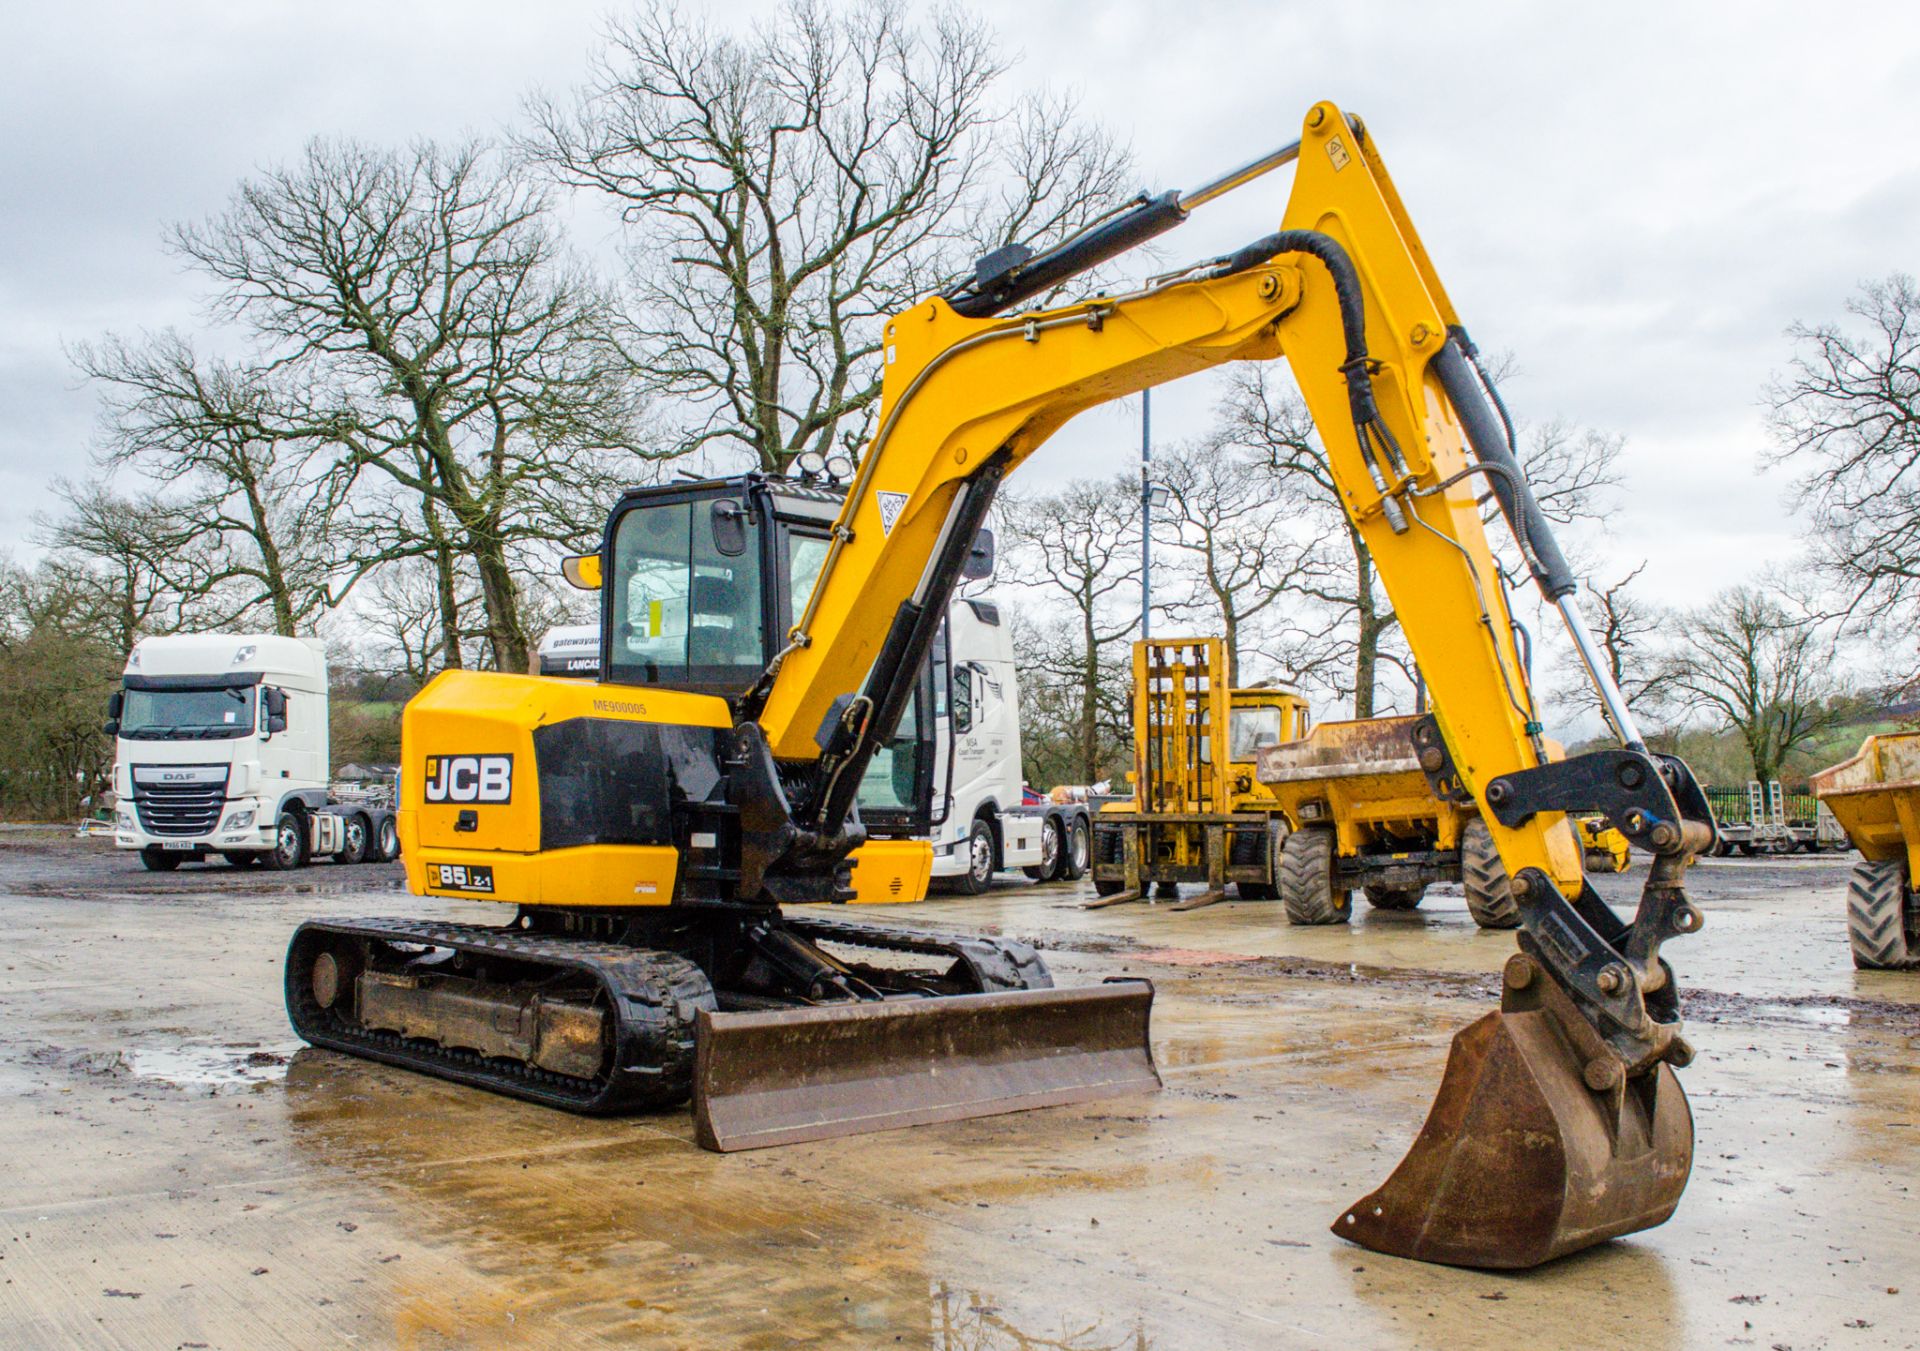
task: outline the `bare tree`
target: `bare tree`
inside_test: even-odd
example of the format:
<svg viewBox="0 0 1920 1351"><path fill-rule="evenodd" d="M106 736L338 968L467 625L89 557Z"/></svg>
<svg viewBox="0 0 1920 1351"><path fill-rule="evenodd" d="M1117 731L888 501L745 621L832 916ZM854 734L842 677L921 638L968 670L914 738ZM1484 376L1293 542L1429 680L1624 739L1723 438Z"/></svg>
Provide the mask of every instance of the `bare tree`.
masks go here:
<svg viewBox="0 0 1920 1351"><path fill-rule="evenodd" d="M199 358L186 338L168 331L134 345L114 336L76 349L75 359L84 372L107 386L104 404L108 464L135 467L172 494L167 506L181 529L174 549L154 561L174 589L188 599L211 602L214 623L239 624L262 608L274 632L291 637L339 598L330 592L329 520L300 470L316 448L311 440L291 442L277 432L283 418L267 372Z"/></svg>
<svg viewBox="0 0 1920 1351"><path fill-rule="evenodd" d="M1631 710L1644 714L1659 714L1669 702L1668 682L1673 664L1655 641L1666 629L1662 614L1632 589L1647 564L1643 561L1610 583L1588 575L1581 588L1589 603L1587 618L1612 676ZM1558 695L1556 702L1569 712L1600 710L1600 700L1590 681L1582 676Z"/></svg>
<svg viewBox="0 0 1920 1351"><path fill-rule="evenodd" d="M1773 380L1768 392L1778 460L1803 469L1797 497L1809 516L1808 540L1817 568L1843 590L1843 610L1865 622L1891 621L1910 634L1920 616L1920 289L1911 276L1896 274L1861 287L1845 306L1860 327L1796 324L1788 331L1798 350L1790 368Z"/></svg>
<svg viewBox="0 0 1920 1351"><path fill-rule="evenodd" d="M1855 710L1843 683L1835 674L1828 649L1811 618L1795 615L1771 596L1753 588L1735 587L1687 617L1682 629L1685 646L1677 655L1667 679L1676 696L1694 702L1719 729L1736 733L1750 755L1754 777L1763 782L1776 778L1790 751L1847 720Z"/></svg>
<svg viewBox="0 0 1920 1351"><path fill-rule="evenodd" d="M1125 653L1128 640L1137 629L1138 613L1128 602L1137 596L1140 520L1134 481L1124 478L1075 481L1056 494L1024 499L1002 497L1002 533L1015 552L1026 554L1033 562L1016 574L1032 580L1017 582L1064 603L1065 620L1052 639L1026 655L1021 675L1070 689L1077 731L1079 777L1086 783L1100 777L1102 709L1113 701L1114 652Z"/></svg>
<svg viewBox="0 0 1920 1351"><path fill-rule="evenodd" d="M941 8L917 25L894 0L833 5L794 0L747 34L718 31L666 0L646 0L632 17L612 21L588 82L569 103L535 99L525 149L563 183L609 195L634 229L629 238L638 319L630 335L632 356L654 389L673 398L682 418L676 450L715 446L743 449L764 470L779 471L800 451L859 443L880 390L882 322L969 266L983 249L1019 238L1058 236L1087 222L1118 201L1129 161L1103 134L1079 124L1071 101L1033 97L997 105L991 91L1006 67L986 29L957 9Z"/></svg>
<svg viewBox="0 0 1920 1351"><path fill-rule="evenodd" d="M1235 368L1218 411L1220 444L1241 449L1270 481L1274 495L1288 495L1292 527L1322 541L1318 550L1303 555L1293 591L1346 619L1344 636L1320 637L1302 650L1315 654L1304 660L1325 669L1335 651L1346 655L1356 718L1373 717L1380 700L1383 665L1400 665L1410 683L1414 677L1410 659L1394 640L1399 625L1379 580L1370 548L1347 516L1325 452L1304 404L1271 364L1251 363ZM1617 478L1614 468L1623 439L1555 420L1532 429L1520 444L1518 456L1546 516L1560 524L1599 515ZM1330 633L1324 626L1304 624L1306 633ZM1496 512L1489 500L1485 514L1490 521Z"/></svg>
<svg viewBox="0 0 1920 1351"><path fill-rule="evenodd" d="M1174 448L1155 459L1155 479L1168 490L1167 507L1155 516L1156 540L1177 555L1176 575L1188 584L1188 596L1167 607L1170 616L1200 615L1207 634L1218 630L1226 645L1229 684L1239 686L1243 649L1255 639L1254 627L1267 618L1284 596L1302 594L1324 570L1317 566L1318 538L1276 526L1283 512L1274 495L1275 484L1245 452L1215 437Z"/></svg>
<svg viewBox="0 0 1920 1351"><path fill-rule="evenodd" d="M630 474L643 444L636 384L615 340L616 310L608 294L562 254L544 192L477 142L391 152L353 143L315 141L296 164L245 182L224 215L174 232L176 248L217 283L217 315L245 326L277 372L276 391L289 403L273 433L334 446L332 505L347 499L369 474L403 491L421 505L356 566L362 570L401 556L458 557L474 570L491 658L500 669L525 669L529 642L515 557L526 548L576 542L597 532L605 491ZM460 661L457 615L442 608L442 659ZM557 510L593 504L590 514Z"/></svg>
<svg viewBox="0 0 1920 1351"><path fill-rule="evenodd" d="M102 479L80 481L56 480L52 489L65 508L61 514L35 516L35 537L51 551L50 564L60 581L56 591L73 598L70 613L86 613L89 623L123 655L148 633L169 632L201 618L190 597L182 594L169 579L170 571L197 571L205 566L204 543L194 523L168 504L119 496Z"/></svg>

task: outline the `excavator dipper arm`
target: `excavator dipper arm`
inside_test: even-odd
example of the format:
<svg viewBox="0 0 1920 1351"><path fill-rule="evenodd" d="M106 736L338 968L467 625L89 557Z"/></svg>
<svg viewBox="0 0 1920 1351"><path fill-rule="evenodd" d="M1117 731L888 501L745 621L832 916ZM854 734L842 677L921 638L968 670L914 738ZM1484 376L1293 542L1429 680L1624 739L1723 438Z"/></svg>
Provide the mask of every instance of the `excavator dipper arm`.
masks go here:
<svg viewBox="0 0 1920 1351"><path fill-rule="evenodd" d="M1337 1222L1335 1231L1382 1250L1468 1265L1521 1266L1665 1219L1684 1186L1692 1143L1684 1100L1668 1068L1689 1059L1662 941L1700 926L1680 884L1687 862L1713 839L1703 795L1678 759L1649 754L1578 613L1574 580L1525 481L1506 416L1365 128L1327 102L1309 111L1301 140L1191 194L1158 197L1037 258L1016 246L987 256L968 285L894 316L885 329L885 371L878 429L857 470L811 599L747 704L736 734L763 790L764 854L747 868L777 890L784 875L818 872L853 845L852 794L872 750L892 733L942 608L997 485L1071 417L1089 407L1232 361L1287 359L1320 435L1347 514L1369 547L1436 709L1415 731L1416 750L1437 791L1478 802L1515 886L1524 925L1503 1010L1462 1033L1429 1124L1393 1180ZM1191 208L1289 162L1298 165L1281 229L1238 250L1127 292L1011 315L1001 312L1180 222ZM1562 615L1620 746L1550 762L1502 577L1481 522L1479 500L1491 491L1544 598ZM1638 915L1624 923L1586 885L1572 812L1597 811L1655 858ZM1517 1190L1527 1215L1515 1219L1488 1197Z"/></svg>

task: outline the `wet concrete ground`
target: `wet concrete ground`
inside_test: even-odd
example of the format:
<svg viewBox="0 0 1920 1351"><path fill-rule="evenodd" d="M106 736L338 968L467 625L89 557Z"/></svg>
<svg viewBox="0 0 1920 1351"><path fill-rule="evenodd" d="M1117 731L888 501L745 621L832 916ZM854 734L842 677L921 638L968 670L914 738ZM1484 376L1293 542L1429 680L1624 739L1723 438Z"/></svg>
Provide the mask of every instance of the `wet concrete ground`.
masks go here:
<svg viewBox="0 0 1920 1351"><path fill-rule="evenodd" d="M1155 1047L1168 1085L1161 1095L724 1157L696 1150L686 1115L586 1121L297 1046L281 1013L280 961L287 935L305 915L498 913L405 896L392 867L242 875L216 868L153 876L101 845L7 831L0 849L0 1347L223 1347L400 1346L890 1347L1086 1351L1242 1347L1879 1347L1920 1345L1920 975L1853 972L1840 920L1847 859L1706 862L1693 877L1708 929L1671 947L1702 1057L1685 1075L1699 1144L1692 1186L1668 1225L1517 1277L1462 1272L1384 1258L1333 1239L1325 1226L1391 1169L1422 1120L1453 1032L1489 1007L1511 936L1477 933L1457 896L1436 896L1413 915L1367 912L1345 929L1289 930L1273 904L1228 904L1184 915L1138 905L1089 913L1072 887L1009 890L887 912L898 923L993 929L1043 942L1063 984L1134 972L1156 980ZM1602 884L1622 901L1637 891L1637 871Z"/></svg>

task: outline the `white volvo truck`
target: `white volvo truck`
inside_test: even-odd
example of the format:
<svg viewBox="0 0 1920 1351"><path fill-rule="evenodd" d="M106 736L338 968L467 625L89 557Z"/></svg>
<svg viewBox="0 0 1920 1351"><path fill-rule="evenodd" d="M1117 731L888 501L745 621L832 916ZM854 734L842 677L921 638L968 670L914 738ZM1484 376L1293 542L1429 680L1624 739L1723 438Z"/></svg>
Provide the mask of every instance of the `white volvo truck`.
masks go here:
<svg viewBox="0 0 1920 1351"><path fill-rule="evenodd" d="M996 870L1020 868L1033 880L1079 879L1088 867L1091 822L1085 802L1024 803L1018 676L1010 631L996 602L958 597L952 603L915 708L894 744L877 751L859 793L863 818L875 834L910 834L930 839L935 848L932 875L971 895L986 890ZM551 628L537 646L532 673L590 679L599 678L599 628L589 625ZM932 755L928 787L929 815L919 821L913 812L921 752L911 750L919 717L929 708Z"/></svg>
<svg viewBox="0 0 1920 1351"><path fill-rule="evenodd" d="M1091 823L1086 802L1025 802L1018 674L1010 628L999 605L992 600L960 597L950 603L947 620L936 640L914 718L905 719L894 744L876 752L860 792L861 815L875 834L889 833L889 820L903 821L914 794L910 770L919 757L905 753L919 715L930 711L931 772L928 797L930 815L915 833L930 840L934 848L932 876L969 895L986 891L996 870L1020 868L1036 881L1077 880L1088 866Z"/></svg>
<svg viewBox="0 0 1920 1351"><path fill-rule="evenodd" d="M142 639L129 656L121 689L110 698L108 732L117 736L115 843L137 852L148 869L167 870L217 854L236 867L297 868L322 855L344 863L392 860L400 849L392 810L369 804L335 802L330 795L329 687L325 652L319 641L268 635L178 635Z"/></svg>

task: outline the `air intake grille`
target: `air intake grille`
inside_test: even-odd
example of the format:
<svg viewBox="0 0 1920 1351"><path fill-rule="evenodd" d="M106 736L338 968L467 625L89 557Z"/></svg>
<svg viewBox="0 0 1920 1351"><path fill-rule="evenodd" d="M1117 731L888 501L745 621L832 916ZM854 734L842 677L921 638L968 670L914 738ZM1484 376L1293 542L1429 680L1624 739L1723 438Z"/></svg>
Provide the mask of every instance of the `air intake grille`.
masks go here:
<svg viewBox="0 0 1920 1351"><path fill-rule="evenodd" d="M217 825L226 799L226 784L224 774L219 781L170 784L149 783L136 785L135 804L141 826L147 833L163 836L185 836L211 833Z"/></svg>

